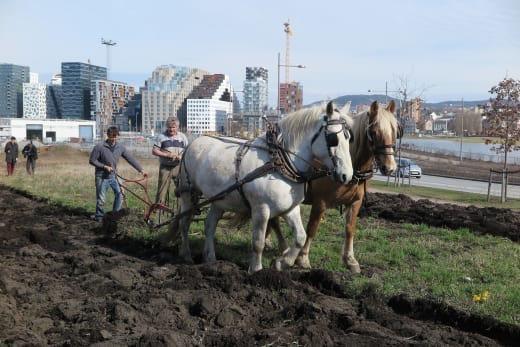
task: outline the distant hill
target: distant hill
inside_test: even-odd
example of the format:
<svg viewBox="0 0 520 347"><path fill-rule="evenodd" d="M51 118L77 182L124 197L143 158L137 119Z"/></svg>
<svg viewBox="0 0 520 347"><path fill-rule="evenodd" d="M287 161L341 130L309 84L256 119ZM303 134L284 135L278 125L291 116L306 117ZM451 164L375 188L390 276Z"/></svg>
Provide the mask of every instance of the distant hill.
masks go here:
<svg viewBox="0 0 520 347"><path fill-rule="evenodd" d="M385 95L371 94L369 95L346 95L338 97L332 100L339 108L345 105L347 101L351 101L351 108L355 108L357 105L370 104L374 101L385 103ZM317 105L325 101L321 101L315 102L305 106L305 107ZM398 101L394 98L388 96L388 101L393 100Z"/></svg>
<svg viewBox="0 0 520 347"><path fill-rule="evenodd" d="M356 106L361 105L368 105L377 100L379 102L384 103L386 98L385 95L377 94L371 94L369 95L346 95L338 97L332 100L338 107L342 107L347 101L351 101L351 109L355 109ZM462 103L459 99L454 101L445 101L434 103L425 103L423 107L434 109L443 109L450 106L458 106ZM472 107L485 104L489 100L479 100L475 101L464 101L465 107ZM394 100L398 106L399 107L398 99L389 96L387 101ZM325 101L318 101L305 106L313 106L321 103Z"/></svg>

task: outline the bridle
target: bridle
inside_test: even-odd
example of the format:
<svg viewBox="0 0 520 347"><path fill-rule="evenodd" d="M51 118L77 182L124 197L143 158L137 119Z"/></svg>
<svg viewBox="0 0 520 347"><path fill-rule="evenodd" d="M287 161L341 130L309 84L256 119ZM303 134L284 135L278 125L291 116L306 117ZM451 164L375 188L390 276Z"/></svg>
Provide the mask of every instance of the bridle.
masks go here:
<svg viewBox="0 0 520 347"><path fill-rule="evenodd" d="M338 159L336 155L332 153L332 147L337 147L339 144L339 139L338 134L343 133L346 140L352 143L354 139L354 136L352 130L348 125L346 120L342 118L338 119L331 120L326 114L323 118L322 124L315 135L311 138L311 147L322 132L324 135L329 157L333 164L334 170L337 171L338 163ZM336 132L329 131L328 127L333 125L341 125L342 129ZM337 110L334 111L338 112Z"/></svg>
<svg viewBox="0 0 520 347"><path fill-rule="evenodd" d="M373 146L373 155L394 155L396 150L396 143L394 142L390 144L377 144L374 140L370 131L374 123L369 123L366 128L366 136L369 142ZM400 139L403 134L403 130L402 126L398 122L398 126L396 139ZM388 149L393 149L389 152Z"/></svg>

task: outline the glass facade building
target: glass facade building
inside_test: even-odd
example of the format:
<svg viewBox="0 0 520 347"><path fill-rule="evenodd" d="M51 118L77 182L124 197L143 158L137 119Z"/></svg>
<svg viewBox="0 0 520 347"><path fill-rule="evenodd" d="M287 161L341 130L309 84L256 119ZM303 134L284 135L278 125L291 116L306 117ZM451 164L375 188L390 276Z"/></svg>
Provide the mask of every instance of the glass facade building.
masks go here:
<svg viewBox="0 0 520 347"><path fill-rule="evenodd" d="M91 89L92 81L99 80L107 80L107 68L79 62L65 62L61 64L62 89L62 118L85 119L91 119Z"/></svg>
<svg viewBox="0 0 520 347"><path fill-rule="evenodd" d="M162 131L168 117L179 117L183 129L186 125L181 116L183 103L194 88L200 84L204 75L208 73L202 69L171 65L164 65L158 67L152 72L152 76L146 80L145 85L142 91L142 126L143 132L153 134Z"/></svg>
<svg viewBox="0 0 520 347"><path fill-rule="evenodd" d="M23 114L23 83L29 83L30 79L30 67L11 64L0 64L0 117L9 118L21 117Z"/></svg>

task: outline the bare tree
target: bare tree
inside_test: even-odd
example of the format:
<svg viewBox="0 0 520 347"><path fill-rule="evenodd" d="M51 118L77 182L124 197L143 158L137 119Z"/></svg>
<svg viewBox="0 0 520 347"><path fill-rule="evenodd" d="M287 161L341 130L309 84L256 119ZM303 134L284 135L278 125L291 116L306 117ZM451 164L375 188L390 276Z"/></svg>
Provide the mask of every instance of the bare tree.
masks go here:
<svg viewBox="0 0 520 347"><path fill-rule="evenodd" d="M504 153L504 170L507 169L507 156L509 152L520 150L520 80L510 78L506 78L501 81L489 91L492 96L490 99L490 104L485 111L484 116L486 116L489 125L488 136L494 137L485 140L486 144L493 144L491 149L498 154Z"/></svg>
<svg viewBox="0 0 520 347"><path fill-rule="evenodd" d="M411 116L411 105L410 101L417 98L423 100L423 96L427 90L431 88L433 85L428 86L424 85L418 86L415 84L412 86L410 74L401 74L394 77L394 82L396 85L395 87L398 92L399 105L398 116L403 119Z"/></svg>
<svg viewBox="0 0 520 347"><path fill-rule="evenodd" d="M493 144L492 148L497 154L504 153L504 164L502 174L501 202L505 202L507 198L507 188L508 174L507 165L508 153L520 149L520 81L510 78L506 78L490 89L491 96L490 103L484 114L487 118L488 124L488 136L494 136L485 140L486 144ZM491 171L490 173L490 183L491 181Z"/></svg>

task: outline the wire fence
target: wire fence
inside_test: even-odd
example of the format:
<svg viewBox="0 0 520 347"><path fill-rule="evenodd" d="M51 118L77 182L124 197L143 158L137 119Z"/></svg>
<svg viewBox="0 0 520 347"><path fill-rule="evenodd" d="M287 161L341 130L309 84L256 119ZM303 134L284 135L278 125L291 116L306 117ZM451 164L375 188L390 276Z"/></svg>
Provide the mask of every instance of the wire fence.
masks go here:
<svg viewBox="0 0 520 347"><path fill-rule="evenodd" d="M153 147L156 142L156 137L133 137L129 138L121 137L117 139L117 142L125 146L128 151L134 156L140 158L158 158L152 155L152 151ZM83 142L78 144L67 144L73 146L78 146L83 151L91 151L97 142ZM186 135L190 143L197 137L190 134Z"/></svg>

